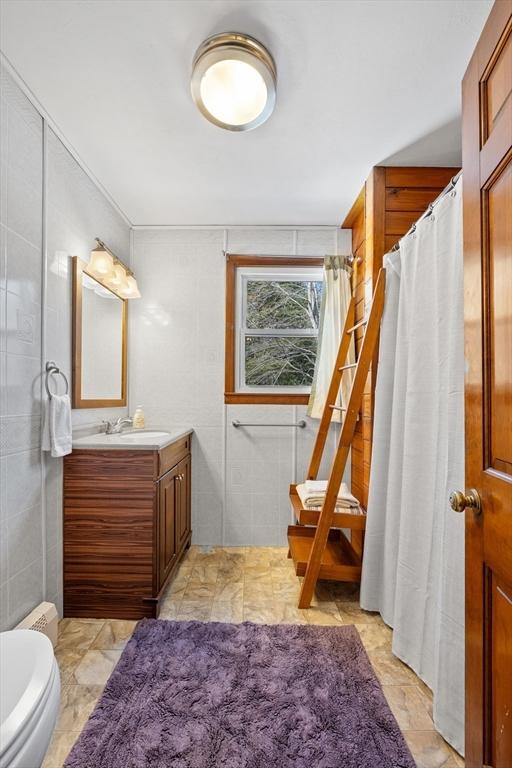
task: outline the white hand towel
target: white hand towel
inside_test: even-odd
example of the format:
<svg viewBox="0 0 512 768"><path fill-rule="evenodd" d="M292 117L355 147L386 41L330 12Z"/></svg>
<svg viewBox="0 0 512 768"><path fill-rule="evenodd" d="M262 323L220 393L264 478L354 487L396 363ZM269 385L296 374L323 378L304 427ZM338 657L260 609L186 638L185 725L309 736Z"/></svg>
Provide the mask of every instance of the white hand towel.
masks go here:
<svg viewBox="0 0 512 768"><path fill-rule="evenodd" d="M304 484L297 485L296 489L305 509L321 507L325 498L328 481L315 481L307 480ZM339 490L336 503L336 507L342 509L359 509L359 501L350 493L346 484L342 483Z"/></svg>
<svg viewBox="0 0 512 768"><path fill-rule="evenodd" d="M51 451L51 457L60 457L71 453L72 449L72 440L71 407L70 400L68 395L52 395L47 401L46 406L42 438L42 450Z"/></svg>

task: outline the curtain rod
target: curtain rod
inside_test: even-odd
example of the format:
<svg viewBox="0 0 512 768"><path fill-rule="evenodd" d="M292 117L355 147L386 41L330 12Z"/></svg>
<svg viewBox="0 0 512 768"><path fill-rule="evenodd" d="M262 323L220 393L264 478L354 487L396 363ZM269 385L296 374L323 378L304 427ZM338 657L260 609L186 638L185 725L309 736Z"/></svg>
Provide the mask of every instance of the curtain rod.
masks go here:
<svg viewBox="0 0 512 768"><path fill-rule="evenodd" d="M391 249L391 252L396 252L400 247L400 241L406 237L414 233L418 224L426 218L432 215L434 207L439 203L444 196L452 191L462 174L462 168L450 181L437 197L436 197L434 201L429 204L427 209L409 229Z"/></svg>

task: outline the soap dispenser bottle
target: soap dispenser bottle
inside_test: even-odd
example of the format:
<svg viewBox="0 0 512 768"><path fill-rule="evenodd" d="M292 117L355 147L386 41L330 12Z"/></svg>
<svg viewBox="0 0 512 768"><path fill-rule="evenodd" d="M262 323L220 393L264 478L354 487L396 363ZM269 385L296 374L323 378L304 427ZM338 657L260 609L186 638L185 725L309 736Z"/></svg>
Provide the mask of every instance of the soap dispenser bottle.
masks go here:
<svg viewBox="0 0 512 768"><path fill-rule="evenodd" d="M145 420L144 413L140 405L136 407L136 409L133 418L133 429L139 429L144 428L145 424Z"/></svg>

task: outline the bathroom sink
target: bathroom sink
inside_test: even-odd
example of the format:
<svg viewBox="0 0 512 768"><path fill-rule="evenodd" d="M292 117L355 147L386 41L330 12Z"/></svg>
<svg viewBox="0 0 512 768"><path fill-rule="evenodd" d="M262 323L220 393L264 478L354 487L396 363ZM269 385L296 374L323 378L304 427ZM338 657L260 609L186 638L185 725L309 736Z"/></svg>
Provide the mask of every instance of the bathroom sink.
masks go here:
<svg viewBox="0 0 512 768"><path fill-rule="evenodd" d="M167 437L170 433L162 431L138 430L131 432L124 432L115 436L120 439L129 442L139 442L146 439L156 439Z"/></svg>
<svg viewBox="0 0 512 768"><path fill-rule="evenodd" d="M149 429L133 429L113 434L100 433L73 439L73 449L128 450L159 450L173 442L191 434L193 430L189 428L182 428L171 430Z"/></svg>

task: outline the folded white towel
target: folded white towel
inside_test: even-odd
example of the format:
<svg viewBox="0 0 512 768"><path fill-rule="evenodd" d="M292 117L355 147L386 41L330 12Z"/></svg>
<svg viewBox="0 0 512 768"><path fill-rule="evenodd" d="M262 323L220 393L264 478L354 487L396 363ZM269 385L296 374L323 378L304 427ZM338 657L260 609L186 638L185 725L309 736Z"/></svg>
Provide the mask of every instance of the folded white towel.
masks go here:
<svg viewBox="0 0 512 768"><path fill-rule="evenodd" d="M322 506L325 498L328 481L314 481L308 480L304 483L296 486L296 490L305 509L315 509ZM360 509L359 500L350 493L346 484L342 483L339 490L335 508L342 509Z"/></svg>
<svg viewBox="0 0 512 768"><path fill-rule="evenodd" d="M45 416L44 421L42 439L42 450L51 452L51 457L60 457L71 453L72 449L71 403L68 395L52 395L46 402Z"/></svg>

